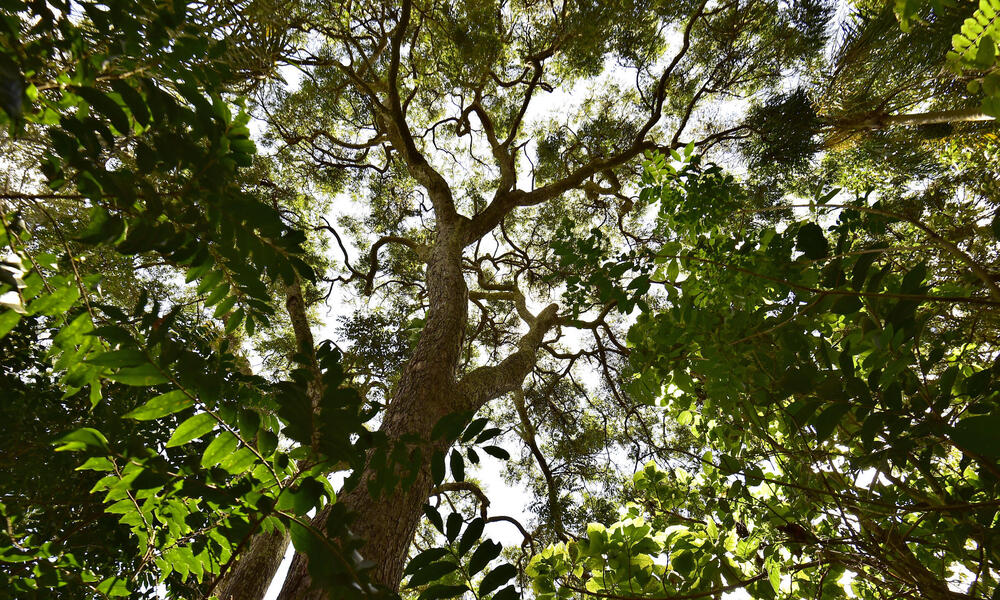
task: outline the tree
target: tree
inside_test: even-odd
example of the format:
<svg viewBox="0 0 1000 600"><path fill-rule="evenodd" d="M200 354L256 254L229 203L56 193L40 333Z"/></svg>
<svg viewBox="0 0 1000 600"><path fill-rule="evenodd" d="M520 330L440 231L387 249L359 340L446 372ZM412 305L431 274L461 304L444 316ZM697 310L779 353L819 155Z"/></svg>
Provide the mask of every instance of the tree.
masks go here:
<svg viewBox="0 0 1000 600"><path fill-rule="evenodd" d="M395 8L379 4L323 7L309 14L308 24L324 45L288 59L294 64L311 68L299 91L282 99L271 118L277 143L286 145L290 160L320 184L334 185L345 170L372 195L372 204L381 208L367 226L389 234L373 244L368 269L352 273L370 288L377 273L380 247L400 243L416 256L417 269L405 264L392 275L407 284L419 282L427 309L412 355L392 385L380 430L395 444L412 437L432 443L420 448L425 461L411 489L372 501L363 485L339 499L358 516L353 528L377 560L374 577L392 589L399 585L410 541L422 515L421 508L434 485L430 467L433 455L444 455L455 434L431 442L433 426L453 412L471 416L489 402L517 391L536 365L536 355L558 329L589 325L552 304L539 311L529 310L526 293L557 285L559 277L546 283L534 265L548 253L541 241L556 232L553 211L579 213L589 205L613 223L618 211L604 200L622 191L644 150L678 147L695 110L706 99L722 93L750 93L773 82L778 69L821 47L815 22L824 9L806 3L772 18L777 6L755 2L706 11L704 5L659 8L639 6L569 5L551 13L538 7L471 5L463 8L405 3ZM537 162L528 175L522 173L532 100L545 89L595 77L611 56L636 73L639 87L632 93L595 94L572 128L552 125L537 144ZM282 597L305 597L308 584L304 561L296 558ZM481 363L469 354L481 336L498 336L501 344ZM660 64L665 41L655 32L674 27L680 46ZM475 302L485 328L468 333L468 302ZM723 141L732 131L722 127L701 137L702 148ZM515 224L528 208L540 215L532 231ZM471 150L466 163L448 158L464 148L468 137ZM421 215L426 225L414 228L405 221L408 214ZM423 194L430 205L427 214L418 209L414 195ZM513 306L527 330L507 316ZM485 250L495 239L501 246L495 253ZM599 23L612 30L595 37ZM466 276L479 285L467 292ZM600 337L599 320L588 326ZM804 35L795 25L811 25Z"/></svg>
<svg viewBox="0 0 1000 600"><path fill-rule="evenodd" d="M32 242L5 216L13 306L56 325L52 384L74 394L86 383L99 404L107 380L162 393L126 415L133 419L185 418L133 450L91 426L61 437L61 448L92 453L87 465L112 471L104 480L138 550L138 567L83 568L82 583L106 595L135 593L139 573L169 576L172 595L261 593L242 573L273 569L287 530L298 552L281 594L286 598L345 597L399 592L428 599L473 594L502 600L517 597L516 576L529 577L537 596L705 597L746 586L755 594L839 595L843 570L855 571L856 593L955 598L941 572L959 564L976 575L968 596L995 588L996 450L980 435L995 425L995 243L981 223L997 206L984 185L963 196L975 168L917 196L820 191L804 195L802 180L768 181L764 196L710 163L751 137L755 121L716 114L720 99L775 97L787 76L821 61L830 9L814 2L783 4L755 0L720 4L368 4L295 4L273 21L246 6L234 13L264 50L254 72L273 73L273 59L302 70L299 89L263 86L253 108L267 120L273 157L253 164L245 116L230 113L227 67L239 58L226 49L168 60L187 40L152 35L165 10L186 24L182 9L129 4L132 13L152 14L150 30L115 26L152 43L56 91L4 104L11 119L50 136L45 175L62 200L79 194L92 209L83 232L65 240L57 217L50 236ZM541 522L526 536L519 570L517 554L481 537L492 515L488 497L464 471L483 454L510 458L495 442L506 427L518 432L525 453L510 469L535 480ZM108 250L156 257L198 285L186 307L171 290L157 305L97 302L79 257ZM383 310L360 309L342 324L352 346L343 354L313 341L306 304L320 280L379 300ZM18 589L72 580L75 554L12 530L0 556L57 574L23 576ZM270 379L254 375L238 343L270 323L283 302L295 353ZM80 30L69 63L88 64L102 10L74 22L67 11L35 34L42 46ZM192 35L210 45L234 35L224 6L191 9ZM365 207L360 217L320 223L308 207L337 192ZM306 231L333 236L344 256L340 274L308 255ZM540 96L575 87L580 107L549 118L536 109ZM12 52L7 87L41 90L23 52ZM210 340L196 351L185 317L210 320ZM812 179L850 178L835 156ZM33 21L21 5L10 34L20 41ZM335 494L324 476L336 469L351 475ZM41 195L9 196L42 214ZM625 479L618 466L655 461ZM625 481L628 489L599 501L590 490L612 491ZM162 141L168 132L183 137L182 153ZM901 164L898 176L919 184L921 175ZM945 232L934 218L959 222L965 229ZM365 252L352 260L340 232ZM601 374L598 385L579 381L588 368ZM875 473L867 486L836 471L857 475ZM0 322L13 327L22 319L12 310ZM925 215L924 197L945 208ZM141 61L166 48L167 61ZM38 261L47 244L60 255ZM933 247L926 264L911 258ZM346 376L364 395L342 387Z"/></svg>

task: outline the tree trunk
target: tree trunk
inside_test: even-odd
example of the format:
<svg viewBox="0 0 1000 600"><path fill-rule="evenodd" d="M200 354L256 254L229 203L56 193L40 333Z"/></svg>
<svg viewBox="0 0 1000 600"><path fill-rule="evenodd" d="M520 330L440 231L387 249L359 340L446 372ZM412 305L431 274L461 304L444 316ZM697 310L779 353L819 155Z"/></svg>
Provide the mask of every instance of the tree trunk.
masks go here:
<svg viewBox="0 0 1000 600"><path fill-rule="evenodd" d="M276 532L266 533L259 531L254 534L234 566L221 579L213 592L222 600L262 600L283 558L290 540L289 534ZM322 395L322 377L316 360L314 339L310 328L301 284L297 281L286 286L286 309L289 315L299 352L307 358L309 370L314 374L306 389L315 410Z"/></svg>
<svg viewBox="0 0 1000 600"><path fill-rule="evenodd" d="M461 222L441 230L428 259L426 278L429 305L426 324L411 358L402 371L397 388L384 413L381 430L390 442L410 433L428 441L433 427L443 416L461 409L464 403L457 392L455 376L467 317L468 291L461 268L463 231ZM430 458L436 450L445 450L452 440L442 440L425 447L420 471L412 487L375 499L370 497L366 483L372 472L364 472L358 487L337 499L356 515L351 532L365 540L361 553L376 564L371 575L373 581L392 589L398 588L409 548L422 514L422 507L431 493L433 485L429 467ZM306 557L296 554L280 594L279 600L318 600L328 597L321 590L311 590ZM319 528L325 524L327 511L322 511L312 522Z"/></svg>
<svg viewBox="0 0 1000 600"><path fill-rule="evenodd" d="M222 600L251 600L263 598L283 558L289 542L289 534L276 531L271 533L259 533L254 535L246 551L229 573L220 582L214 593Z"/></svg>
<svg viewBox="0 0 1000 600"><path fill-rule="evenodd" d="M996 118L977 108L962 109L894 115L882 114L859 114L833 119L828 123L832 130L827 146L833 146L860 131L879 130L899 126L918 126L970 122L992 121Z"/></svg>
<svg viewBox="0 0 1000 600"><path fill-rule="evenodd" d="M978 108L951 110L898 115L888 115L878 119L883 126L914 126L966 122L989 121L996 120L993 116L987 114Z"/></svg>

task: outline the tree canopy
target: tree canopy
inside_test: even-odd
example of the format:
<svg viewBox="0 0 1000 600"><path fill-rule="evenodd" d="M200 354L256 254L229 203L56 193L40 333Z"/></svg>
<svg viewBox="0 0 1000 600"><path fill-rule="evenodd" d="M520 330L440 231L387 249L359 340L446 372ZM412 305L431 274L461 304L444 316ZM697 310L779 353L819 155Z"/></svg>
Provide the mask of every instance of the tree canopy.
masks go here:
<svg viewBox="0 0 1000 600"><path fill-rule="evenodd" d="M1000 593L1000 208L998 4L797 0L562 2L357 2L0 0L0 246L0 465L0 585L14 598L262 599L290 543L295 552L278 598L694 600L701 597L995 599ZM523 493L531 518L515 518L490 483L501 477ZM495 539L498 526L514 528L524 542L505 547Z"/></svg>

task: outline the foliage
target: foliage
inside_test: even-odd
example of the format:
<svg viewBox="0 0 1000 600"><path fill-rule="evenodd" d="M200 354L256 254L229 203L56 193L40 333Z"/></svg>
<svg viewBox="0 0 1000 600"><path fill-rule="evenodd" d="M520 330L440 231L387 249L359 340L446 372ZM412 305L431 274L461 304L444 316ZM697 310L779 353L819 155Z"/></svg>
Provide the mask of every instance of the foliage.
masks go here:
<svg viewBox="0 0 1000 600"><path fill-rule="evenodd" d="M934 36L899 33L889 8L858 12L830 61L824 59L832 10L822 2L568 3L560 10L530 3L292 3L277 15L270 2L0 2L0 99L11 163L26 167L28 183L0 194L0 358L5 396L1 461L13 466L0 494L6 527L0 538L1 584L17 597L137 597L210 598L251 557L256 539L288 532L297 555L287 585L299 596L513 599L518 597L700 598L745 588L753 597L986 597L998 590L999 449L990 434L1000 425L997 260L1000 223L988 125L943 140L896 130L856 137L817 162L828 129L885 128L884 118L915 103L950 109L969 103L952 78L935 78L955 13L934 8ZM536 520L526 526L495 504L477 475L493 458L528 490ZM339 322L342 345L313 343L309 317L322 283L359 300ZM985 0L952 59L963 75L992 69L989 0ZM557 89L580 101L539 116L531 99ZM515 526L525 539L519 550L489 539L498 520ZM361 207L335 224L318 213L333 196ZM251 111L267 120L265 158L250 138ZM321 258L320 231L335 238L344 261ZM282 62L305 74L294 89L273 76ZM724 162L732 148L748 161L746 175ZM787 81L819 73L820 79L789 92ZM747 114L727 115L732 99L746 100Z"/></svg>
<svg viewBox="0 0 1000 600"><path fill-rule="evenodd" d="M335 495L323 476L330 461L352 463L363 457L362 422L371 417L356 394L345 387L339 352L322 345L284 382L274 384L248 373L229 342L239 329L250 336L276 311L267 283L292 284L315 276L302 258L305 233L287 225L266 197L241 183L239 168L250 165L256 150L247 130L248 115L220 95L226 74L215 61L223 47L186 19L187 5L132 2L81 5L87 18L76 18L69 4L40 5L12 2L3 15L4 110L13 136L47 136L42 166L48 188L45 193L4 195L4 199L48 215L46 199L73 199L89 209L89 217L77 232L62 232L63 223L50 223L59 233L55 247L33 240L18 213L4 211L0 241L8 250L3 291L8 309L0 314L0 335L19 342L5 348L5 366L23 365L20 372L5 372L7 408L33 415L10 433L23 440L31 427L38 442L75 455L81 476L69 470L75 487L88 487L96 500L82 500L68 488L49 503L37 499L43 485L4 489L4 587L20 597L82 592L103 597L151 595L165 581L175 595L209 594L256 530L290 529L296 547L331 565L316 576L325 585L348 585L359 592L367 584L347 544L334 546L305 519L310 510L334 501ZM210 324L195 324L185 302L142 295L134 306L124 306L99 291L101 276L86 269L87 256L104 248L125 255L154 254L196 287ZM327 530L338 536L345 525L343 511L333 511ZM292 454L278 443L286 435L305 444ZM315 371L323 390L314 407L310 388ZM79 514L60 507L60 496L80 506ZM18 473L27 474L30 463L19 461ZM44 399L45 411L27 409ZM62 406L74 409L55 419ZM65 520L59 528L47 519Z"/></svg>
<svg viewBox="0 0 1000 600"><path fill-rule="evenodd" d="M659 403L696 437L695 450L673 449L698 459L694 470L663 471L653 462L637 474L629 519L613 526L610 539L598 525L588 528L589 541L553 547L532 559L534 587L543 596L561 588L633 596L708 595L745 586L754 596L843 597L838 581L850 569L854 595L875 598L888 589L917 589L926 597L950 597L945 581L956 568L975 575L973 587L987 596L996 586L1000 556L995 555L999 445L988 432L999 424L997 378L1000 372L991 340L995 317L1000 291L982 266L995 260L997 231L985 230L987 253L974 258L924 224L921 208L832 191L784 208L800 217L782 220L778 230L730 189L739 185L713 168L687 162L680 170L659 158L646 164L654 185L645 190L661 201L659 221L666 241L605 274L632 270L649 258L658 265L650 280L664 283L670 309L641 313L629 334L633 369L656 382L646 401ZM563 255L563 259L585 265L593 261L585 252Z"/></svg>

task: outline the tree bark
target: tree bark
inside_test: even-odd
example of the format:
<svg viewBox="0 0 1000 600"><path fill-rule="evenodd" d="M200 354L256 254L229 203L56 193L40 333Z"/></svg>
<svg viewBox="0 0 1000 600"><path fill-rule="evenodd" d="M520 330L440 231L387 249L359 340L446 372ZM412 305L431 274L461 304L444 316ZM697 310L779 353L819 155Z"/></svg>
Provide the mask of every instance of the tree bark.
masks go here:
<svg viewBox="0 0 1000 600"><path fill-rule="evenodd" d="M898 126L916 126L970 122L992 121L996 119L978 108L962 109L893 115L885 114L859 114L833 119L828 124L834 132L832 136L835 140L858 131L885 129Z"/></svg>
<svg viewBox="0 0 1000 600"><path fill-rule="evenodd" d="M232 568L220 580L213 593L223 600L259 600L264 596L281 563L290 540L288 532L276 532L267 533L259 531L253 535L247 547ZM322 379L315 353L315 343L310 328L301 284L297 280L286 287L286 309L289 315L296 341L298 352L304 356L313 375L307 389L314 411L322 395Z"/></svg>
<svg viewBox="0 0 1000 600"><path fill-rule="evenodd" d="M978 108L939 111L898 115L889 115L876 118L874 124L884 127L891 126L912 126L966 122L989 121L996 119Z"/></svg>
<svg viewBox="0 0 1000 600"><path fill-rule="evenodd" d="M429 254L426 275L429 306L426 324L411 358L403 370L395 392L385 411L381 429L391 443L404 435L414 434L427 441L435 424L444 416L456 410L455 377L467 315L468 291L461 268L462 242L461 224L441 229L436 243ZM374 582L392 589L398 588L407 554L422 513L421 509L434 487L428 463L435 450L444 450L453 440L444 440L425 446L423 464L412 486L395 494L374 499L370 497L366 483L372 474L367 471L356 488L338 499L356 516L351 532L365 540L361 554L377 563L371 575ZM311 581L307 571L307 558L297 553L278 599L320 599L328 597L323 591L310 589ZM317 527L324 526L328 511L322 511L312 522Z"/></svg>
<svg viewBox="0 0 1000 600"><path fill-rule="evenodd" d="M289 542L288 532L275 531L270 533L259 533L254 535L246 551L226 577L221 580L214 593L222 600L242 600L263 598L282 561Z"/></svg>
<svg viewBox="0 0 1000 600"><path fill-rule="evenodd" d="M373 581L391 590L398 589L410 546L423 513L422 508L433 491L434 484L430 471L430 461L437 451L446 451L454 439L430 440L431 431L442 417L457 412L474 412L487 402L517 389L534 366L536 353L546 332L558 322L555 304L548 306L536 317L529 318L530 329L520 340L517 350L499 364L474 370L458 381L456 375L468 313L468 291L462 270L461 258L467 235L464 230L468 221L458 220L455 225L442 227L437 242L430 252L426 272L429 305L427 321L411 359L403 369L396 391L386 409L381 429L391 443L405 436L416 436L425 441L422 454L423 461L413 485L376 498L371 497L366 484L373 474L370 469L364 473L358 486L338 499L355 515L351 532L365 541L361 554L375 563L371 576ZM328 597L324 591L312 589L305 556L296 553L278 600L322 600ZM329 511L324 509L312 523L322 529Z"/></svg>

